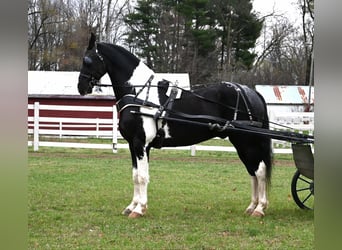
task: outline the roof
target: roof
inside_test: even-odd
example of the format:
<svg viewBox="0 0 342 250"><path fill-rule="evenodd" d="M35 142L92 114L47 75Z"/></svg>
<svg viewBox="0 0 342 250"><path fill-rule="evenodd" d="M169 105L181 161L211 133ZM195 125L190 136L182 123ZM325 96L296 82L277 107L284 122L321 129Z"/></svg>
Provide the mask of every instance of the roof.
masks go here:
<svg viewBox="0 0 342 250"><path fill-rule="evenodd" d="M303 86L293 85L289 86L281 85L256 85L256 89L265 99L266 103L271 104L307 104L309 97L309 86ZM311 91L310 104L314 104L314 87L311 87Z"/></svg>
<svg viewBox="0 0 342 250"><path fill-rule="evenodd" d="M28 95L79 95L77 87L79 72L53 71L28 71ZM177 82L178 86L186 89L190 89L190 84L189 75L186 73L156 73L156 75L168 80L172 82ZM102 88L95 87L92 95L114 96L113 89L110 87L100 87ZM110 85L111 83L109 76L106 73L101 79L101 84L106 84Z"/></svg>

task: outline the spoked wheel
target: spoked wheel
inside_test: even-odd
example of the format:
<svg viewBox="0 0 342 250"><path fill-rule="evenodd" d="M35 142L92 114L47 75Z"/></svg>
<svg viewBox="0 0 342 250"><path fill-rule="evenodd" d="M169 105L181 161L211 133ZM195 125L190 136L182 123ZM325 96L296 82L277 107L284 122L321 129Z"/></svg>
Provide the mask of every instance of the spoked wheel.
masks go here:
<svg viewBox="0 0 342 250"><path fill-rule="evenodd" d="M299 170L297 170L294 175L292 179L291 188L292 195L294 200L299 207L303 209L308 209L313 210L314 208L314 181L300 174Z"/></svg>

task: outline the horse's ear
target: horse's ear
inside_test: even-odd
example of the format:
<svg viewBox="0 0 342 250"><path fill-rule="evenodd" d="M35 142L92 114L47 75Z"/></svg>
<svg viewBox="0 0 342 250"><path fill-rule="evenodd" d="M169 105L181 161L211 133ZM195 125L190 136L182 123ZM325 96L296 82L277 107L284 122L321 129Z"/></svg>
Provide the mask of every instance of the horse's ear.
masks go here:
<svg viewBox="0 0 342 250"><path fill-rule="evenodd" d="M94 49L96 38L95 34L92 32L91 35L89 42L89 44L87 50L91 50L93 47Z"/></svg>

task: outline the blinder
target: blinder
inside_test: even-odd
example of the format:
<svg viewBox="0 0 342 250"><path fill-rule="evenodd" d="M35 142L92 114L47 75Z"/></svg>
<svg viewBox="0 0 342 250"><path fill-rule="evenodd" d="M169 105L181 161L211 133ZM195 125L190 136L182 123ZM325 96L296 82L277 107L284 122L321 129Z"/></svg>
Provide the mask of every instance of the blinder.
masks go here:
<svg viewBox="0 0 342 250"><path fill-rule="evenodd" d="M93 61L92 60L90 57L86 56L83 58L83 60L84 64L89 66L90 65L91 65Z"/></svg>
<svg viewBox="0 0 342 250"><path fill-rule="evenodd" d="M80 73L80 76L88 80L89 88L92 88L98 84L100 80L101 76L100 77L96 77L90 74ZM93 59L91 57L87 56L86 55L83 59L83 63L88 66L91 66L93 63ZM96 53L96 54L102 63L104 68L105 68L105 66L103 58L100 54L99 55L96 50Z"/></svg>

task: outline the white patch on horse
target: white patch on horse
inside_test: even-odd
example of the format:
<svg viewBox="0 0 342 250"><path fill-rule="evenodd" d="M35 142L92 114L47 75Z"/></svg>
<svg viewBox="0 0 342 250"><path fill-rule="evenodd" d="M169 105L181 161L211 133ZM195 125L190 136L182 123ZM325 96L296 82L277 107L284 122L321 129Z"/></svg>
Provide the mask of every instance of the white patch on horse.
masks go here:
<svg viewBox="0 0 342 250"><path fill-rule="evenodd" d="M246 212L246 213L251 214L253 213L258 203L258 182L256 176L251 176L251 190L252 188L251 197L251 202L249 206L247 207Z"/></svg>
<svg viewBox="0 0 342 250"><path fill-rule="evenodd" d="M133 169L133 178L134 186L135 186L134 190L137 190L139 193L134 192L134 197L133 201L135 200L138 202L133 210L133 212L143 215L144 214L147 207L147 189L149 181L149 166L147 156L145 151L143 158L141 159L137 159L137 169Z"/></svg>
<svg viewBox="0 0 342 250"><path fill-rule="evenodd" d="M136 92L139 93L138 98L143 100L147 100L154 103L158 105L160 105L159 99L158 96L158 88L156 88L158 82L163 79L161 79L155 75L154 71L150 69L147 65L140 61L139 65L136 67L131 77L128 81L132 86L135 86ZM153 86L149 88L147 83L150 78L153 74L154 77L150 85ZM143 87L146 83L146 85L140 94L139 92Z"/></svg>
<svg viewBox="0 0 342 250"><path fill-rule="evenodd" d="M131 77L128 82L132 85L136 87L137 94L143 86L141 86L146 84L151 76L154 75L151 85L150 89L148 91L148 86L145 86L141 93L139 93L138 98L143 100L147 100L158 105L160 105L158 93L158 88L156 88L159 81L163 80L155 75L154 71L150 69L147 65L140 61L138 66L135 69ZM147 118L147 119L143 117L144 125L144 129L146 134L146 138L147 142L151 142L156 135L157 128L155 122L151 118ZM141 107L139 112L155 115L158 109L152 108L147 108ZM171 138L168 125L166 124L163 128L165 132L165 138ZM183 91L179 90L178 91L176 98L177 99L181 98L182 92ZM169 95L173 86L171 84L168 89L166 94ZM162 127L161 126L161 119L158 123L158 128ZM163 111L163 116L165 113Z"/></svg>
<svg viewBox="0 0 342 250"><path fill-rule="evenodd" d="M258 204L253 213L253 215L260 215L264 216L264 211L267 207L268 205L266 189L266 166L264 162L262 160L259 164L258 169L255 173L258 184L258 191L257 189L258 195Z"/></svg>
<svg viewBox="0 0 342 250"><path fill-rule="evenodd" d="M142 159L137 158L137 168L133 168L132 171L132 175L134 187L134 192L133 199L129 206L127 206L125 210L124 209L123 214L127 215L134 214L144 215L146 211L147 207L147 201L148 199L147 195L147 191L149 180L149 166L146 152L144 152L144 155Z"/></svg>
<svg viewBox="0 0 342 250"><path fill-rule="evenodd" d="M156 123L154 119L150 117L144 116L142 116L143 123L143 127L145 134L146 139L145 144L146 145L148 145L155 137L157 133ZM144 113L153 114L153 115L155 114L157 110L156 109L152 109L141 107L140 110L140 112Z"/></svg>
<svg viewBox="0 0 342 250"><path fill-rule="evenodd" d="M169 128L167 124L165 124L163 128L165 133L165 138L171 138L170 131L169 133Z"/></svg>
<svg viewBox="0 0 342 250"><path fill-rule="evenodd" d="M134 86L144 84L141 82L145 81L146 83L150 76L154 74L154 71L141 61L140 61L137 67L135 68L131 77L128 81L129 82Z"/></svg>

